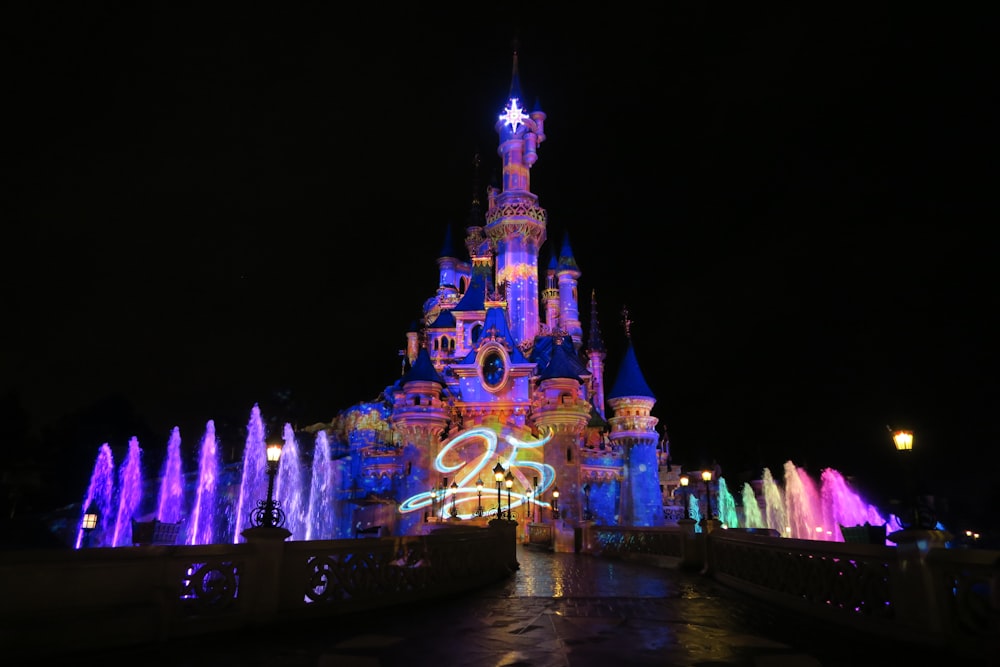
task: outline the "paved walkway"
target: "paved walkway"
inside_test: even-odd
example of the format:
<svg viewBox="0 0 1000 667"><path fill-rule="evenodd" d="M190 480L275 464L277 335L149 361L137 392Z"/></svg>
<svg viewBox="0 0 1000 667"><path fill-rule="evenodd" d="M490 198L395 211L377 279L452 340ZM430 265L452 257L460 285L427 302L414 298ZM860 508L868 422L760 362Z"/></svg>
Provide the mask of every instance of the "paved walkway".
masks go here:
<svg viewBox="0 0 1000 667"><path fill-rule="evenodd" d="M518 546L519 571L509 579L476 592L440 601L359 614L302 627L275 626L269 634L258 631L182 640L163 645L122 649L75 656L93 665L142 665L146 667L218 667L225 665L279 667L626 667L647 665L773 667L873 667L887 664L910 665L947 664L956 658L924 649L869 641L770 609L731 591L698 574L582 555L550 553Z"/></svg>

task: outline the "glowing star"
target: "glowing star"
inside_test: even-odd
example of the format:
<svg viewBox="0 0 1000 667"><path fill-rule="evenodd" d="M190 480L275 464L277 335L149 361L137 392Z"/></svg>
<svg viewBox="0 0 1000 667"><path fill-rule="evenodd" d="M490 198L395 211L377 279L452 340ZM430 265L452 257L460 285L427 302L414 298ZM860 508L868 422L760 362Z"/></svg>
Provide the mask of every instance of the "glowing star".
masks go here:
<svg viewBox="0 0 1000 667"><path fill-rule="evenodd" d="M499 115L499 119L503 121L511 126L512 131L516 132L519 125L524 124L523 121L530 117L523 113L524 109L520 108L518 102L518 98L510 98L508 105L504 110L504 114Z"/></svg>

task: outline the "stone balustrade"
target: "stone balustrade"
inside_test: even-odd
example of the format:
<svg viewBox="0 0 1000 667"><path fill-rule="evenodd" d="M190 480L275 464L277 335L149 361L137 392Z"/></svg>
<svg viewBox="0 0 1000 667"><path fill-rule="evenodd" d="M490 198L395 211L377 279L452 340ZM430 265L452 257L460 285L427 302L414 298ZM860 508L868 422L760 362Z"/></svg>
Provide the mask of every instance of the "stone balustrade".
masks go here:
<svg viewBox="0 0 1000 667"><path fill-rule="evenodd" d="M978 655L1000 650L1000 551L944 548L950 536L940 531L906 530L888 535L896 546L791 539L752 530L723 530L716 520L709 521L704 532L696 533L694 520L682 519L677 525L664 528L637 528L598 526L585 522L580 525L584 550L599 556L635 559L662 566L697 570L728 586L771 604L874 636L955 648L958 653L972 651Z"/></svg>
<svg viewBox="0 0 1000 667"><path fill-rule="evenodd" d="M72 550L21 550L0 553L0 642L6 657L32 658L86 648L122 646L214 632L250 629L256 626L322 617L453 594L498 581L517 570L515 523L496 519L486 528L443 525L426 535L321 541L286 541L289 532L279 528L253 528L243 532L247 542L231 545L177 546L158 545Z"/></svg>

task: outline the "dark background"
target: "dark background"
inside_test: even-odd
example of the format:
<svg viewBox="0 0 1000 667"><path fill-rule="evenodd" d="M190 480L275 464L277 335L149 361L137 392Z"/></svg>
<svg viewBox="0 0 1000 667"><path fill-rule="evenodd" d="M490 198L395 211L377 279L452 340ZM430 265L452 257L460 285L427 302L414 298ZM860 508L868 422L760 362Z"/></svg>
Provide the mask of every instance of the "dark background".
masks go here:
<svg viewBox="0 0 1000 667"><path fill-rule="evenodd" d="M255 402L273 426L324 422L356 402L370 400L398 377L405 330L437 287L436 259L448 224L463 230L473 190L472 155L483 154L482 185L499 169L493 125L507 97L515 39L525 100L549 114L531 184L551 218L542 264L567 229L580 268L581 319L589 330L589 295L595 289L611 384L624 346L621 310L628 306L638 361L658 401L653 411L669 434L674 461L688 469L719 461L725 477L738 482L791 460L814 475L833 466L880 504L916 485L936 494L951 529L986 526L1000 502L993 465L997 440L996 211L996 26L992 16L884 5L768 9L688 3L643 10L620 4L567 12L544 8L332 10L281 5L39 4L4 10L7 164L3 282L2 422L8 506L21 511L80 501L101 442L124 454L129 436L139 436L148 466L158 466L172 427L178 426L192 459L207 420L214 419L224 444L236 453ZM915 430L913 478L906 481L886 425Z"/></svg>

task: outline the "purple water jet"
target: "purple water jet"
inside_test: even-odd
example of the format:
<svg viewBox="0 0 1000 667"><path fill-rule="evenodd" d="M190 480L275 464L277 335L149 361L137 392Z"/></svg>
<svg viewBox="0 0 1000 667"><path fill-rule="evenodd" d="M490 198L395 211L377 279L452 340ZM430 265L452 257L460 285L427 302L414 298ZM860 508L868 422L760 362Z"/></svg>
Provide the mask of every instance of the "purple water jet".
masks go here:
<svg viewBox="0 0 1000 667"><path fill-rule="evenodd" d="M142 500L143 484L141 465L142 452L137 437L131 437L129 444L128 451L122 468L119 475L118 486L118 506L113 537L112 546L130 546L132 542L132 529L131 522Z"/></svg>
<svg viewBox="0 0 1000 667"><path fill-rule="evenodd" d="M335 469L331 460L329 441L327 434L323 429L316 433L314 448L309 498L308 517L305 540L334 539L334 520L333 491L337 482Z"/></svg>
<svg viewBox="0 0 1000 667"><path fill-rule="evenodd" d="M305 535L305 503L303 497L303 472L296 438L291 424L285 423L283 431L283 445L275 491L275 495L285 513L286 521L284 528L292 533L291 539L303 539Z"/></svg>
<svg viewBox="0 0 1000 667"><path fill-rule="evenodd" d="M176 523L182 519L184 507L184 477L182 469L181 448L181 438L179 428L175 426L172 430L167 449L167 454L163 467L157 504L156 518L160 521L170 523Z"/></svg>
<svg viewBox="0 0 1000 667"><path fill-rule="evenodd" d="M99 449L85 498L82 506L81 519L82 525L82 515L93 503L98 512L98 522L96 526L88 537L88 546L96 547L109 545L106 535L108 531L104 529L113 512L114 481L114 470L113 453L108 443L103 443ZM78 530L74 547L80 549L85 534L81 526Z"/></svg>
<svg viewBox="0 0 1000 667"><path fill-rule="evenodd" d="M233 543L239 543L242 539L242 531L249 527L249 518L258 501L265 499L267 490L266 459L266 450L264 426L258 403L252 407L244 451L241 484L234 518Z"/></svg>
<svg viewBox="0 0 1000 667"><path fill-rule="evenodd" d="M197 485L194 504L189 520L186 543L190 545L212 544L214 537L215 514L220 465L214 421L209 419L200 445L199 456Z"/></svg>

